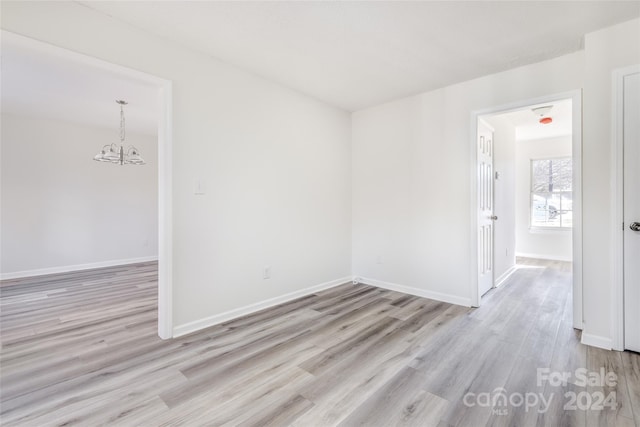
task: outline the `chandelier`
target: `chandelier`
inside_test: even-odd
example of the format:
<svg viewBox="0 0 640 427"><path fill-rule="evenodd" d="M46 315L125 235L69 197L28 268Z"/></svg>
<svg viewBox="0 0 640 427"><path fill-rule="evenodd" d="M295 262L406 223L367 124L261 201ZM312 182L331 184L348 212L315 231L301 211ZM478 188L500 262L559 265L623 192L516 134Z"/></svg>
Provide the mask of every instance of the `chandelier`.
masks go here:
<svg viewBox="0 0 640 427"><path fill-rule="evenodd" d="M115 143L104 145L99 153L94 158L94 160L102 162L108 162L122 165L126 164L143 165L146 163L141 157L137 148L131 145L125 150L124 146L125 134L125 121L123 107L129 103L123 100L116 100L116 103L120 105L120 146L116 145Z"/></svg>

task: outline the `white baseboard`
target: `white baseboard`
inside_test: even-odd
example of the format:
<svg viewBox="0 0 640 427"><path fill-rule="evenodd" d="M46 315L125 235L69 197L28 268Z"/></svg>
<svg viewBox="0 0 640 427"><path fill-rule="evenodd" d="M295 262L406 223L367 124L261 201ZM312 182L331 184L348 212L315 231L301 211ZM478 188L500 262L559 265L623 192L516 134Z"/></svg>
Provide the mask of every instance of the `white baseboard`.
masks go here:
<svg viewBox="0 0 640 427"><path fill-rule="evenodd" d="M246 315L277 305L330 288L343 284L351 282L353 277L349 276L331 281L276 297L218 314L177 326L173 327L173 337L175 338L221 323Z"/></svg>
<svg viewBox="0 0 640 427"><path fill-rule="evenodd" d="M462 297L455 295L431 291L383 281L356 276L352 279L357 281L357 282L386 289L408 294L435 300L462 306L471 307L471 299Z"/></svg>
<svg viewBox="0 0 640 427"><path fill-rule="evenodd" d="M581 343L585 345L596 347L608 350L612 350L613 346L613 343L611 338L590 334L583 332L581 338Z"/></svg>
<svg viewBox="0 0 640 427"><path fill-rule="evenodd" d="M44 275L77 271L99 268L108 267L154 261L158 261L158 255L144 257L97 262L91 263L46 268L6 273L0 274L0 280L5 280Z"/></svg>
<svg viewBox="0 0 640 427"><path fill-rule="evenodd" d="M502 285L514 272L518 270L517 266L513 265L504 273L494 281L494 287L498 287Z"/></svg>
<svg viewBox="0 0 640 427"><path fill-rule="evenodd" d="M572 262L573 261L571 256L567 257L553 255L543 254L526 253L516 252L515 255L517 257L521 257L538 259L558 261Z"/></svg>

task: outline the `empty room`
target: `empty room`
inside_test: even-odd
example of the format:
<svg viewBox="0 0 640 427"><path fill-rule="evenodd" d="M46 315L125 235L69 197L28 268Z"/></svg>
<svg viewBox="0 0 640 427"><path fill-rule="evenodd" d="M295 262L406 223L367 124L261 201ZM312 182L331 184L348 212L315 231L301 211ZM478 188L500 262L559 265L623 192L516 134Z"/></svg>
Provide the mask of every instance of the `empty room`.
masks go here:
<svg viewBox="0 0 640 427"><path fill-rule="evenodd" d="M4 426L463 426L640 426L640 16L640 1L4 1L0 3L1 32L0 249L0 423Z"/></svg>

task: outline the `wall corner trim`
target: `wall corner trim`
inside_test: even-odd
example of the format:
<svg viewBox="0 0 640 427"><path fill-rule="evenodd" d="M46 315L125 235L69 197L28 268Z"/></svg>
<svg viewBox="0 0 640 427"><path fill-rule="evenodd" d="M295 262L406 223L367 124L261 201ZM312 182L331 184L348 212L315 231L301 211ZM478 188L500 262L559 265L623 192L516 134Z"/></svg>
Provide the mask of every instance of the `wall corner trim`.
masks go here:
<svg viewBox="0 0 640 427"><path fill-rule="evenodd" d="M613 342L611 338L591 334L583 332L581 339L581 343L588 346L596 347L608 350L612 350L613 346Z"/></svg>
<svg viewBox="0 0 640 427"><path fill-rule="evenodd" d="M173 339L185 335L237 318L305 296L340 285L347 283L351 283L353 277L347 276L279 296L214 315L173 327Z"/></svg>
<svg viewBox="0 0 640 427"><path fill-rule="evenodd" d="M470 298L466 298L455 295L431 291L407 286L394 283L356 276L356 280L360 283L378 287L403 293L448 303L468 307L472 307L472 302Z"/></svg>
<svg viewBox="0 0 640 427"><path fill-rule="evenodd" d="M0 274L0 280L6 280L45 275L93 269L140 263L154 261L158 261L158 256L156 255L143 257L97 262L82 264L54 267L5 273Z"/></svg>

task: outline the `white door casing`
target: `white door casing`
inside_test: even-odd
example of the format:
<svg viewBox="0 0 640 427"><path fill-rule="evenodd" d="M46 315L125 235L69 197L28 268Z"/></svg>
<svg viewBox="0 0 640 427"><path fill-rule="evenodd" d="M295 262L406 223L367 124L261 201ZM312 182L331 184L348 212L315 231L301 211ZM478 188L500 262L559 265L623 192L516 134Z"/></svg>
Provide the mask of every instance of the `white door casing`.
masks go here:
<svg viewBox="0 0 640 427"><path fill-rule="evenodd" d="M494 174L493 169L493 130L483 120L478 120L477 143L477 200L478 216L477 220L478 240L478 277L479 297L493 287L494 278L493 263L493 239L494 235L493 222L496 218L493 213Z"/></svg>
<svg viewBox="0 0 640 427"><path fill-rule="evenodd" d="M104 70L124 78L144 82L157 88L159 112L158 117L158 223L159 227L158 232L159 251L158 256L158 335L163 339L173 338L173 305L172 266L173 262L172 247L172 163L172 82L166 79L59 47L4 30L0 30L1 38L27 47L31 50L60 58L71 63L83 64L93 68Z"/></svg>
<svg viewBox="0 0 640 427"><path fill-rule="evenodd" d="M478 171L478 122L482 116L516 111L528 108L533 105L540 105L568 99L572 99L572 137L573 179L573 206L574 212L572 236L573 246L572 286L573 290L573 328L582 330L583 326L582 249L582 115L582 91L577 89L572 91L542 96L536 98L524 99L507 104L490 107L471 112L469 145L470 144L469 168L471 179L470 187L469 214L472 240L477 240L479 236L478 205L479 176ZM469 283L472 306L476 307L481 305L478 267L480 262L478 241L474 241L469 248L469 255L472 260L470 266L472 278ZM620 221L618 221L616 230L620 233ZM618 320L622 331L622 319ZM622 297L617 300L622 306ZM622 308L614 312L622 313ZM620 295L623 293L620 285ZM621 211L619 217L622 217Z"/></svg>
<svg viewBox="0 0 640 427"><path fill-rule="evenodd" d="M624 348L640 352L640 120L640 71L623 77L622 123L623 153L623 256L624 308Z"/></svg>

